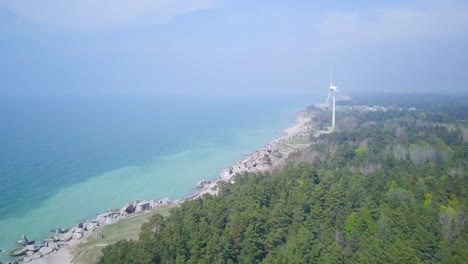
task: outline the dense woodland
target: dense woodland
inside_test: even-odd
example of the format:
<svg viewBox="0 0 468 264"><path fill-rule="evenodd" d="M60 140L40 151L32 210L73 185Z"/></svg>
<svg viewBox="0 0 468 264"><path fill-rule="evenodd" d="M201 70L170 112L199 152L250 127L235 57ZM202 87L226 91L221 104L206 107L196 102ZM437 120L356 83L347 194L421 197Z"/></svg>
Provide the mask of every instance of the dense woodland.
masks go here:
<svg viewBox="0 0 468 264"><path fill-rule="evenodd" d="M468 201L467 197L468 177L467 173L468 147L467 123L445 114L415 111L389 111L385 112L339 112L339 132L310 139L311 151L303 157L300 152L285 167L267 174L238 175L235 184L223 183L219 197L206 196L202 199L185 203L174 209L167 218L157 215L142 227L139 241L121 241L105 248L100 263L335 263L468 263Z"/></svg>

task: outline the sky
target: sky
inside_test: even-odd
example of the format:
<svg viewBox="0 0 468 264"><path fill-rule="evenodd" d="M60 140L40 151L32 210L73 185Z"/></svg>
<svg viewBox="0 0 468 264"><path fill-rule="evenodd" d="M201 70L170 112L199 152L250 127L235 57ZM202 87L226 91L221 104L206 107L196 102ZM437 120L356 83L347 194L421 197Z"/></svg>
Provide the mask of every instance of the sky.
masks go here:
<svg viewBox="0 0 468 264"><path fill-rule="evenodd" d="M329 82L329 69L333 67L333 81L343 93L351 94L367 92L436 92L465 93L468 89L468 2L452 0L402 1L351 1L201 0L0 0L0 96L103 95L272 96L297 96L326 93Z"/></svg>

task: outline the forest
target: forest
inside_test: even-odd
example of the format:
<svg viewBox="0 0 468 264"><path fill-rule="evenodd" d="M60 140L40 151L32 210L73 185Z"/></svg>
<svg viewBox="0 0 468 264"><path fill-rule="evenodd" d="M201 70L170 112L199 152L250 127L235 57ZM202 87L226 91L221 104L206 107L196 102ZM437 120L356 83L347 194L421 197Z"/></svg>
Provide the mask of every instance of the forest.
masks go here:
<svg viewBox="0 0 468 264"><path fill-rule="evenodd" d="M426 111L391 111L363 112L351 111L338 112L338 132L310 138L309 152L296 153L285 166L269 173L237 175L235 183L222 183L219 196L205 196L201 199L183 203L180 207L173 208L169 217L156 215L142 227L138 241L124 240L103 249L100 264L137 263L468 263L468 235L465 224L468 219L468 201L467 197L468 123L446 113Z"/></svg>

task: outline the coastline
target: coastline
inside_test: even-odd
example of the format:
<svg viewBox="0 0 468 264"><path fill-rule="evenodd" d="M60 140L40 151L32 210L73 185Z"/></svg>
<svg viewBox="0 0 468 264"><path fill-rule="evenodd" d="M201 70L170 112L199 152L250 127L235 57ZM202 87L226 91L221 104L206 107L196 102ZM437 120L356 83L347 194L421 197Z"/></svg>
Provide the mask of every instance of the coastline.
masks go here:
<svg viewBox="0 0 468 264"><path fill-rule="evenodd" d="M301 137L308 136L313 132L313 126L309 123L311 122L313 113L311 112L302 111L297 114L295 123L291 126L283 130L283 136L273 140L264 146L255 151L250 153L246 153L244 158L233 165L221 171L218 175L217 181L207 182L197 191L198 192L187 200L191 200L199 198L205 194L217 195L219 190L218 185L219 182L234 182L234 178L237 174L263 172L269 171L278 167L285 161L291 152L299 150L304 147L308 146L308 144L301 144L299 143L292 145L290 141Z"/></svg>
<svg viewBox="0 0 468 264"><path fill-rule="evenodd" d="M185 201L197 199L206 194L217 195L219 191L219 182L233 182L236 174L255 172L265 172L276 168L282 165L291 152L297 151L309 145L303 139L316 132L311 122L313 118L314 112L307 111L303 111L297 114L295 122L293 125L285 129L282 136L270 142L256 151L250 153L246 153L244 158L228 168L221 170L216 179L210 181L204 180L200 180L197 184L197 189L194 193L183 198L172 202L166 198L161 200L139 201L130 202L126 204L119 210L111 210L98 215L95 219L85 221L78 224L69 230L60 230L50 239L45 239L46 243L36 244L39 249L35 250L27 251L18 259L18 263L72 263L72 250L85 241L95 232L102 229L107 225L116 223L131 216L138 215L139 212L146 213L155 209L163 205L173 204L177 206ZM42 254L36 254L42 250ZM44 250L41 248L48 248Z"/></svg>

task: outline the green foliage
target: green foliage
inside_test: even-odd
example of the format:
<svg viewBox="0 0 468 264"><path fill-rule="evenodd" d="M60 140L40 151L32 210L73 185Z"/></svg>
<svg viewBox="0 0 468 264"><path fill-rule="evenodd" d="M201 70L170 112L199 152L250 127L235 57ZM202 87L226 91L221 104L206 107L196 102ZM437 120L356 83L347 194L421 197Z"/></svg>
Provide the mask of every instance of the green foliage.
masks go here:
<svg viewBox="0 0 468 264"><path fill-rule="evenodd" d="M268 174L253 174L237 175L235 184L222 183L219 197L205 196L201 199L183 203L180 207L173 209L169 217L155 216L147 223L143 225L139 241L122 241L103 250L104 255L99 263L458 263L468 263L468 237L464 223L468 218L466 159L467 143L462 142L455 134L443 128L433 126L432 120L441 121L430 114L390 112L354 117L360 122L372 120L374 124L359 127L355 130L325 135L311 146L321 149L320 155L308 163L288 164L281 170ZM411 146L425 146L414 151L410 154Z"/></svg>
<svg viewBox="0 0 468 264"><path fill-rule="evenodd" d="M122 240L113 245L111 245L103 249L103 253L105 257L102 257L99 263L104 264L125 264L123 263L132 264L138 264L151 263L151 255L141 245L136 242L132 241Z"/></svg>
<svg viewBox="0 0 468 264"><path fill-rule="evenodd" d="M363 147L360 147L355 150L355 155L358 160L362 162L363 161L367 159L367 155L368 155L367 149Z"/></svg>

